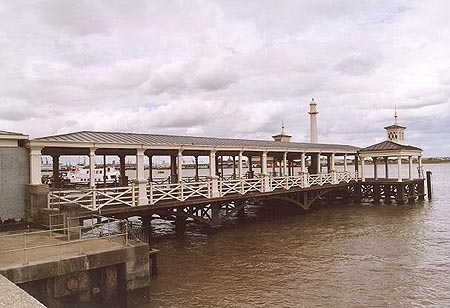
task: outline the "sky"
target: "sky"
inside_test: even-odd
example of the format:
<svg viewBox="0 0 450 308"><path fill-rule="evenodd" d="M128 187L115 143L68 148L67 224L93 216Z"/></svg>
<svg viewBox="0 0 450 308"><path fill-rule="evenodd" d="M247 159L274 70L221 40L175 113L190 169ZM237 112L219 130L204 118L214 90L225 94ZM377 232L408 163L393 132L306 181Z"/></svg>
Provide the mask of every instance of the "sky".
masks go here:
<svg viewBox="0 0 450 308"><path fill-rule="evenodd" d="M190 0L186 1L156 0L76 0L72 1L54 0L0 0L0 129L28 134L31 138L87 130L266 139L279 132L283 121L287 132L298 142L309 142L309 102L313 96L318 105L318 138L320 143L341 143L364 147L383 140L387 137L383 127L393 123L396 105L399 123L407 127L406 143L424 148L424 156L450 156L450 5L449 1L279 0Z"/></svg>

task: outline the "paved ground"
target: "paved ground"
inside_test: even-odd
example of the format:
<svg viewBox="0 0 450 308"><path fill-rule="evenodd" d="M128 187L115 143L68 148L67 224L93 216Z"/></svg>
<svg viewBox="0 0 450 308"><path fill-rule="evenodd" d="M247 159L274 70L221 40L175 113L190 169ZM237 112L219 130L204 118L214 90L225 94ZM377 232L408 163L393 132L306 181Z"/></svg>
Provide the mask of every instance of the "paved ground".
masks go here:
<svg viewBox="0 0 450 308"><path fill-rule="evenodd" d="M51 238L49 232L38 234L25 234L22 232L2 232L0 235L0 270L20 267L27 263L30 264L44 263L82 254L88 254L105 251L123 248L124 246L122 238L104 239L96 238L80 242L80 240L68 242L64 237L54 232ZM26 241L27 251L23 251ZM13 252L10 250L19 250Z"/></svg>
<svg viewBox="0 0 450 308"><path fill-rule="evenodd" d="M46 307L29 294L13 283L1 275L0 276L0 307L5 307L9 308L13 307L18 308L44 308Z"/></svg>

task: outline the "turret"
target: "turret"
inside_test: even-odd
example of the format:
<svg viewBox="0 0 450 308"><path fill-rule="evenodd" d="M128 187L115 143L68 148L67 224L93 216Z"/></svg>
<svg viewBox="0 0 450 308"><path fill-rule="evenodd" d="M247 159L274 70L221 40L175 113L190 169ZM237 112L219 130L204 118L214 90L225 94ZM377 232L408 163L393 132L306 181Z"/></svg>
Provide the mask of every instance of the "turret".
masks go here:
<svg viewBox="0 0 450 308"><path fill-rule="evenodd" d="M387 140L392 141L400 144L404 144L405 138L405 133L406 127L402 126L398 124L398 118L396 108L395 106L394 124L389 126L383 127L386 129L387 133Z"/></svg>

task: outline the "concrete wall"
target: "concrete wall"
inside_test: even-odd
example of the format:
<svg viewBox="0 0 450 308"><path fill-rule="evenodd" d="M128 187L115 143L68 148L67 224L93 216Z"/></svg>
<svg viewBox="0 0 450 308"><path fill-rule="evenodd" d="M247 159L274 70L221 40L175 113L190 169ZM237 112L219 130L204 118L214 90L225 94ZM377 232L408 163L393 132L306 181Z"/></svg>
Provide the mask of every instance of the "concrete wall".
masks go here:
<svg viewBox="0 0 450 308"><path fill-rule="evenodd" d="M16 285L12 282L5 278L4 276L0 275L0 307L30 308L44 308L46 307L29 294Z"/></svg>
<svg viewBox="0 0 450 308"><path fill-rule="evenodd" d="M0 147L0 222L4 222L11 219L18 220L26 218L26 210L28 202L29 162L29 157L27 149L23 147Z"/></svg>

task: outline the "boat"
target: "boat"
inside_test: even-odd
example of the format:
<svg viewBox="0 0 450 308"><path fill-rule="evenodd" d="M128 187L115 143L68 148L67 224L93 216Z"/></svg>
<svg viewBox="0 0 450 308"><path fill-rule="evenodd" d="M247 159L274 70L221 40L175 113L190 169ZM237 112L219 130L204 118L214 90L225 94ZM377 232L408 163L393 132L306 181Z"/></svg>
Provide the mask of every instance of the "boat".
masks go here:
<svg viewBox="0 0 450 308"><path fill-rule="evenodd" d="M71 166L66 173L62 174L63 181L68 182L72 184L89 184L90 180L89 167ZM95 168L95 174L94 178L96 183L103 183L106 179L106 183L114 183L119 181L120 172L113 167L108 166L105 168ZM106 177L104 172L106 169Z"/></svg>

